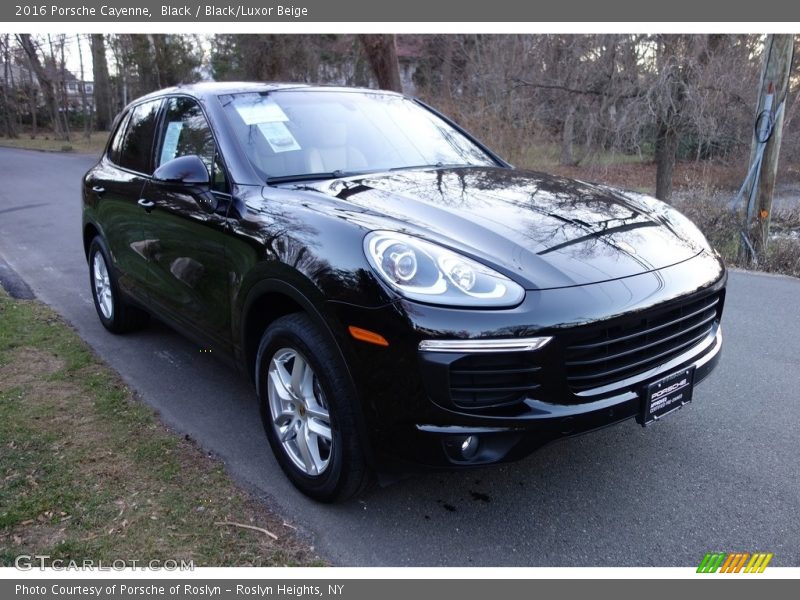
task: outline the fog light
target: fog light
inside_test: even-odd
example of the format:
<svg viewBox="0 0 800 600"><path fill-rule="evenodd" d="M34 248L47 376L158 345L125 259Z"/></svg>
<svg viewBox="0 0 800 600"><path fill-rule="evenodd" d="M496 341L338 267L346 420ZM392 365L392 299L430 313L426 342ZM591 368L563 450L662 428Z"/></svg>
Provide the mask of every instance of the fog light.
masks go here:
<svg viewBox="0 0 800 600"><path fill-rule="evenodd" d="M474 457L477 452L479 444L477 436L472 435L465 438L462 442L460 448L462 456L466 459L470 459Z"/></svg>

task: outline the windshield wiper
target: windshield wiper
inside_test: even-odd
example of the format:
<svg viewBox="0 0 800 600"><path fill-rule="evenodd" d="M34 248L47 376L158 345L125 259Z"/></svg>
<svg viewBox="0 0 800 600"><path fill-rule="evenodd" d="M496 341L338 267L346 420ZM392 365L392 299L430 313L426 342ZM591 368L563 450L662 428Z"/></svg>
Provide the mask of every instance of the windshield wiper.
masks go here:
<svg viewBox="0 0 800 600"><path fill-rule="evenodd" d="M395 171L419 169L423 169L427 168L431 169L454 168L477 167L483 165L478 165L467 163L447 163L440 162L432 164L425 164L404 166L387 169L387 171Z"/></svg>
<svg viewBox="0 0 800 600"><path fill-rule="evenodd" d="M381 169L372 169L356 171L350 171L336 170L329 172L305 173L281 176L267 177L267 184L275 184L297 182L332 179L375 173L419 169L463 168L472 167L478 167L483 166L466 163L446 163L440 162L433 164L425 164L404 166Z"/></svg>
<svg viewBox="0 0 800 600"><path fill-rule="evenodd" d="M354 171L350 172L346 172L341 170L335 170L330 172L306 173L281 176L269 177L266 180L268 184L274 184L306 181L332 179L363 174L363 172Z"/></svg>

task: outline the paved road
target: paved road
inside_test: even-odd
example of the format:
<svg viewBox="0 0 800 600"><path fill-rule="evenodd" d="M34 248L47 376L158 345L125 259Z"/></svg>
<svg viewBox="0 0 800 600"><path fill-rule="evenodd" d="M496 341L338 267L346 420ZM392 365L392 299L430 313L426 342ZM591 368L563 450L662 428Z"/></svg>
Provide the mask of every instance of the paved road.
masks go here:
<svg viewBox="0 0 800 600"><path fill-rule="evenodd" d="M79 179L93 161L88 157L0 149L0 255L25 279L38 296L61 312L90 344L161 414L164 421L222 458L233 475L245 485L272 499L288 518L305 525L320 553L342 566L510 566L543 565L673 566L697 564L706 551L773 551L775 565L800 566L800 279L732 272L724 321L726 340L723 361L712 377L696 390L695 403L646 431L630 421L600 432L551 445L521 463L463 474L423 475L399 483L342 506L322 506L306 500L288 484L271 455L261 429L253 392L246 382L167 328L156 325L141 333L120 337L105 333L96 318L90 298L88 276L80 242Z"/></svg>

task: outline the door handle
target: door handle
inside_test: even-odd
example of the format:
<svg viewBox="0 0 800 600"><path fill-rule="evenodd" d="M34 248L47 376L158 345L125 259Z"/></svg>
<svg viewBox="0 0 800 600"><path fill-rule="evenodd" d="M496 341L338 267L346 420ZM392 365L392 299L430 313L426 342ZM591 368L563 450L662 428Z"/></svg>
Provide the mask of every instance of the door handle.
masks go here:
<svg viewBox="0 0 800 600"><path fill-rule="evenodd" d="M101 186L92 186L92 191L99 196L102 196L105 192L105 188Z"/></svg>
<svg viewBox="0 0 800 600"><path fill-rule="evenodd" d="M149 212L154 208L155 204L154 202L143 198L142 198L138 200L138 205L144 208L148 212Z"/></svg>

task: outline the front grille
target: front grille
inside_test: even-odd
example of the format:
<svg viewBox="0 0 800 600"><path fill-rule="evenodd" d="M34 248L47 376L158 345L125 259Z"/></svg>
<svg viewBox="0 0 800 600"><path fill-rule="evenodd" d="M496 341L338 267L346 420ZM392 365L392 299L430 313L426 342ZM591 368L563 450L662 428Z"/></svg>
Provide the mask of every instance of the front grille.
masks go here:
<svg viewBox="0 0 800 600"><path fill-rule="evenodd" d="M715 294L684 304L659 307L599 330L595 329L583 336L570 339L565 352L567 381L573 393L601 387L629 378L669 361L702 341L712 330L720 315L721 307L721 294Z"/></svg>
<svg viewBox="0 0 800 600"><path fill-rule="evenodd" d="M502 406L516 403L522 400L530 393L539 388L538 372L542 369L534 363L532 353L518 352L491 353L468 355L454 361L449 365L449 383L451 400L455 405L465 408L479 408Z"/></svg>

